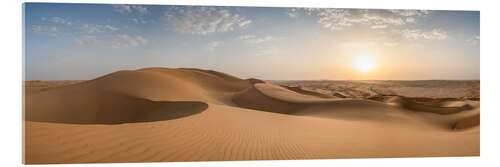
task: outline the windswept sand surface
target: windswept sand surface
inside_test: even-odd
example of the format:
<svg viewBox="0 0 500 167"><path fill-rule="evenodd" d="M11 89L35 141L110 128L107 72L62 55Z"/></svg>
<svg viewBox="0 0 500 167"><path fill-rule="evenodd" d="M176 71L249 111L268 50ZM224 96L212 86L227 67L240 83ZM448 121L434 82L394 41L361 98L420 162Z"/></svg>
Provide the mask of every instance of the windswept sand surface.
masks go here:
<svg viewBox="0 0 500 167"><path fill-rule="evenodd" d="M479 146L479 101L464 99L424 103L399 95L375 95L364 98L351 96L345 92L326 94L320 92L277 85L254 79L246 80L215 71L192 69L149 68L133 71L120 71L91 80L42 89L25 85L25 164L60 163L146 162L175 161L256 160L392 157L465 156L478 156L480 151Z"/></svg>

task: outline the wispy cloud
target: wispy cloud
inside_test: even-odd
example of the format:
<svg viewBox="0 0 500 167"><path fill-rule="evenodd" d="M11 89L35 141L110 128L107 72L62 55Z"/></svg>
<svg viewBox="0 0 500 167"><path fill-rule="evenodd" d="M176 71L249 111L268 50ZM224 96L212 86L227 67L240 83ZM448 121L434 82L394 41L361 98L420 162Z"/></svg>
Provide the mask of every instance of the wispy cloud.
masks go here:
<svg viewBox="0 0 500 167"><path fill-rule="evenodd" d="M132 21L136 22L134 23L138 23L145 24L149 22L144 19L140 18L132 18Z"/></svg>
<svg viewBox="0 0 500 167"><path fill-rule="evenodd" d="M39 34L43 34L48 35L55 36L57 35L59 31L58 31L57 27L53 26L48 26L36 25L32 25L31 28L31 32L33 32Z"/></svg>
<svg viewBox="0 0 500 167"><path fill-rule="evenodd" d="M323 27L326 28L337 31L356 26L364 26L369 29L374 29L381 33L387 33L386 29L392 30L393 34L401 36L407 39L443 40L448 37L448 32L440 28L436 28L429 31L426 31L418 29L412 29L406 28L408 24L415 24L419 18L426 17L431 12L426 10L393 10L371 9L338 9L316 8L294 8L289 10L286 14L292 18L298 17L302 14L306 14L317 18L317 23ZM394 46L400 44L397 42L389 42L383 45L386 46Z"/></svg>
<svg viewBox="0 0 500 167"><path fill-rule="evenodd" d="M167 29L174 31L183 33L196 34L207 34L217 32L225 32L234 30L236 28L246 28L252 21L243 17L238 14L233 13L228 10L223 9L214 7L172 7L164 13Z"/></svg>
<svg viewBox="0 0 500 167"><path fill-rule="evenodd" d="M429 31L425 31L420 29L404 29L400 31L400 32L402 36L408 39L418 39L437 40L442 40L447 38L448 36L447 32L441 29L433 29Z"/></svg>
<svg viewBox="0 0 500 167"><path fill-rule="evenodd" d="M425 16L429 14L429 11L427 10L390 10L391 12L399 15L408 17L411 16Z"/></svg>
<svg viewBox="0 0 500 167"><path fill-rule="evenodd" d="M212 51L213 51L223 43L222 41L212 41L208 42L205 48L205 50Z"/></svg>
<svg viewBox="0 0 500 167"><path fill-rule="evenodd" d="M118 5L112 5L113 10L120 13L125 14L127 14L135 12L141 15L145 15L150 13L148 8L141 5L126 5L120 4Z"/></svg>
<svg viewBox="0 0 500 167"><path fill-rule="evenodd" d="M267 45L259 45L258 50L257 48L253 54L253 55L258 56L268 57L271 56L282 55L284 54L284 50L276 47L277 46Z"/></svg>
<svg viewBox="0 0 500 167"><path fill-rule="evenodd" d="M132 6L132 8L136 10L139 14L146 15L144 14L149 14L149 12L148 8L147 8L143 6Z"/></svg>
<svg viewBox="0 0 500 167"><path fill-rule="evenodd" d="M72 24L72 22L67 20L60 17L53 17L48 20L54 23L57 23L66 25L71 26Z"/></svg>
<svg viewBox="0 0 500 167"><path fill-rule="evenodd" d="M269 41L276 39L275 38L271 36L259 37L258 37L254 35L245 35L237 37L237 39L250 43L258 44L261 43Z"/></svg>
<svg viewBox="0 0 500 167"><path fill-rule="evenodd" d="M406 22L412 23L416 21L415 18L411 17L407 17L406 20Z"/></svg>
<svg viewBox="0 0 500 167"><path fill-rule="evenodd" d="M304 13L318 18L317 23L321 25L325 28L333 30L341 30L351 26L360 25L366 25L374 29L380 29L387 28L391 26L397 26L404 25L408 23L413 23L416 21L416 17L421 17L425 16L430 12L423 10L379 10L357 9L335 9L313 8L294 8L289 10L286 14L292 18L296 18L302 13Z"/></svg>
<svg viewBox="0 0 500 167"><path fill-rule="evenodd" d="M386 28L390 26L397 26L406 24L407 16L408 14L402 12L398 13L388 10L378 10L356 9L333 9L311 8L295 8L290 10L287 14L291 17L296 17L301 12L318 18L317 23L321 25L325 28L333 30L341 30L347 27L358 25L367 25L370 27L375 29Z"/></svg>
<svg viewBox="0 0 500 167"><path fill-rule="evenodd" d="M80 29L89 34L104 32L108 32L111 31L111 32L119 30L119 28L111 25L107 25L91 24L83 24L80 28Z"/></svg>
<svg viewBox="0 0 500 167"><path fill-rule="evenodd" d="M380 29L387 28L388 25L372 25L371 28L374 29Z"/></svg>
<svg viewBox="0 0 500 167"><path fill-rule="evenodd" d="M297 10L297 8L293 8L286 12L286 13L289 17L293 18L297 18L299 14Z"/></svg>
<svg viewBox="0 0 500 167"><path fill-rule="evenodd" d="M473 45L478 45L480 42L480 37L481 36L478 35L474 36L466 40L466 42L467 42Z"/></svg>
<svg viewBox="0 0 500 167"><path fill-rule="evenodd" d="M88 35L78 39L75 39L75 44L80 47L84 47L89 48L87 47L106 48L120 48L135 47L145 45L148 43L148 40L143 37L139 35L133 36L134 35L120 34L115 34L117 35L97 36Z"/></svg>

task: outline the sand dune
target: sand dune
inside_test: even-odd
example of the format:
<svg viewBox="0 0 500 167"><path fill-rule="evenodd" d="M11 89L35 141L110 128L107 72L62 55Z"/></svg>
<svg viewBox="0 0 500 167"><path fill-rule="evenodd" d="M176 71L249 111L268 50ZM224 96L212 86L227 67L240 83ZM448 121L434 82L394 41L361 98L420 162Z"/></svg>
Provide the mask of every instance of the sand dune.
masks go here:
<svg viewBox="0 0 500 167"><path fill-rule="evenodd" d="M455 156L479 156L479 102L459 102L440 105L428 105L411 102L403 97L371 99L353 98L330 98L314 93L279 86L256 79L242 79L226 74L210 70L188 69L149 68L132 71L120 71L91 80L60 87L53 87L47 90L26 90L25 101L25 162L29 164L52 163L144 162L177 161L251 160L390 157Z"/></svg>

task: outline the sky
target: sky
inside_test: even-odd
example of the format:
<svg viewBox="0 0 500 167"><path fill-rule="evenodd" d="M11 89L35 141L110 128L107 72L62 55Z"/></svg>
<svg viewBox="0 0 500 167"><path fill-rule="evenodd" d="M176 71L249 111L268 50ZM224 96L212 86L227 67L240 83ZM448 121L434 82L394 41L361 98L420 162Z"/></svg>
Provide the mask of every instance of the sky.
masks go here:
<svg viewBox="0 0 500 167"><path fill-rule="evenodd" d="M24 3L24 80L88 80L120 70L132 70L149 67L190 68L210 69L230 74L242 78L256 78L268 80L427 80L431 79L454 80L480 80L480 11L412 10L307 8L191 6L148 5L34 3Z"/></svg>

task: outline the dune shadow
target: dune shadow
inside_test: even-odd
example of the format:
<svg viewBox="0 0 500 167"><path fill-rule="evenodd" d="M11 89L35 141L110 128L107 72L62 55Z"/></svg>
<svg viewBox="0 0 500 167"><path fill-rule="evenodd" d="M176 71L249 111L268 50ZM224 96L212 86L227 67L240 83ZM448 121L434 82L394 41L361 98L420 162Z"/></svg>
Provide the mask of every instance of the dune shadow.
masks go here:
<svg viewBox="0 0 500 167"><path fill-rule="evenodd" d="M442 103L448 101L458 100L460 99L446 98L441 99L427 98L411 98L400 96L379 96L370 98L370 100L378 101L388 103L393 103L405 109L417 112L425 112L443 115L453 114L473 109L475 108L471 106L467 104L462 106L452 107L444 107L439 105Z"/></svg>
<svg viewBox="0 0 500 167"><path fill-rule="evenodd" d="M195 101L153 101L148 99L119 95L111 95L107 97L102 96L94 100L83 103L80 101L74 102L74 100L64 104L32 106L26 109L25 116L25 120L29 121L38 122L66 123L71 124L111 124L134 123L172 120L186 117L200 113L204 111L208 108L208 104L203 102Z"/></svg>
<svg viewBox="0 0 500 167"><path fill-rule="evenodd" d="M193 115L198 114L204 111L208 108L208 104L203 102L193 101L180 101L176 102L155 102L160 103L158 107L154 110L142 113L138 113L137 118L131 122L146 122L159 121L170 120L187 117Z"/></svg>
<svg viewBox="0 0 500 167"><path fill-rule="evenodd" d="M461 119L452 124L452 126L451 128L455 130L462 130L472 128L480 125L480 114L475 114L475 115L464 118Z"/></svg>

